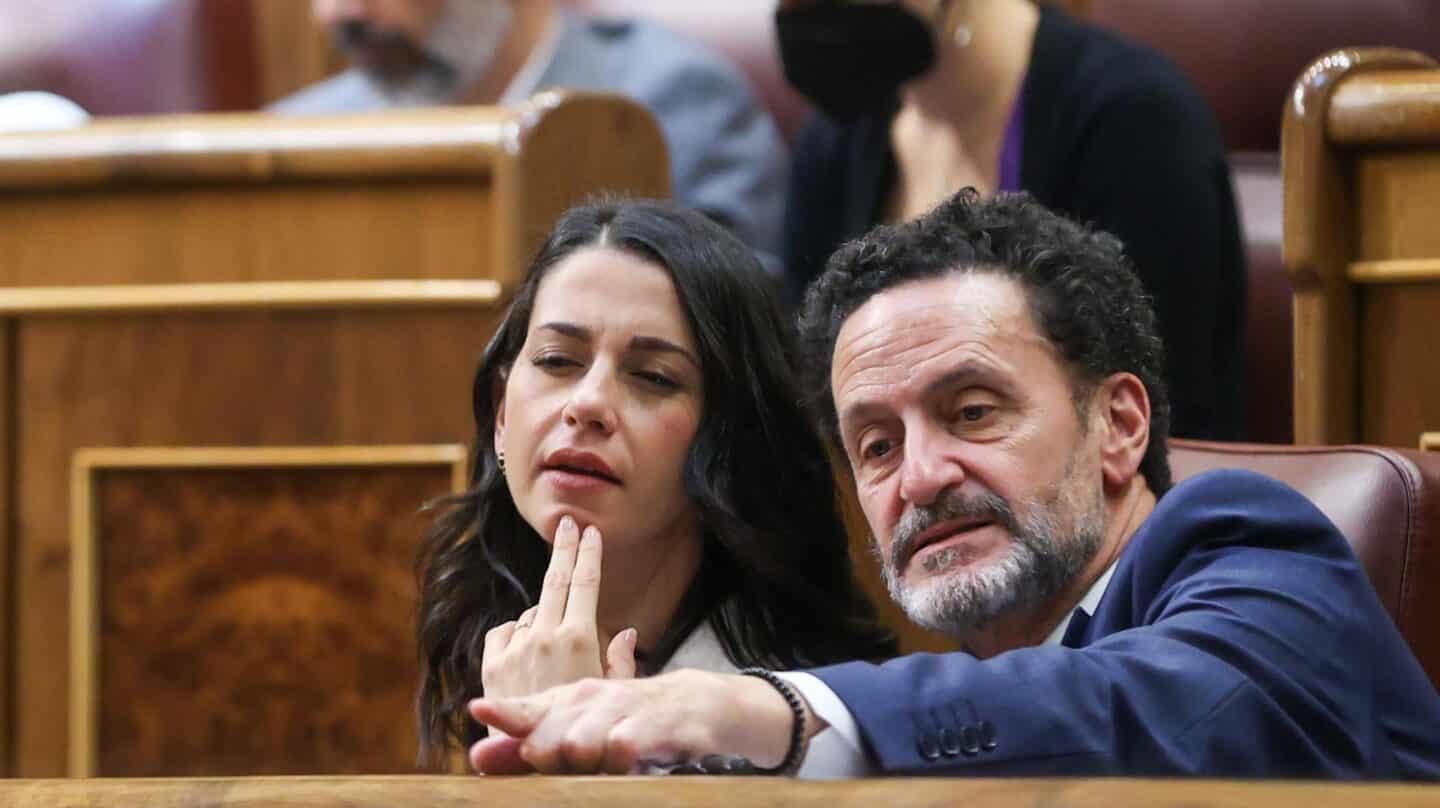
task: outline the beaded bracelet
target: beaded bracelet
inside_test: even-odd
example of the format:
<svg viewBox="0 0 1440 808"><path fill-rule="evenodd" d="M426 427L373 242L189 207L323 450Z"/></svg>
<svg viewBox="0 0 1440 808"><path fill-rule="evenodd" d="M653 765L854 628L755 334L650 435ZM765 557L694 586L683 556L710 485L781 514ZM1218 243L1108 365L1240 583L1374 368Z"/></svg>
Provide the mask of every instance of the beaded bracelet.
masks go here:
<svg viewBox="0 0 1440 808"><path fill-rule="evenodd" d="M798 770L807 750L808 742L804 704L794 688L771 670L754 667L738 671L742 675L757 677L767 682L778 691L790 707L793 717L790 741L785 757L778 766L771 768L757 768L757 772L763 774L791 774Z"/></svg>

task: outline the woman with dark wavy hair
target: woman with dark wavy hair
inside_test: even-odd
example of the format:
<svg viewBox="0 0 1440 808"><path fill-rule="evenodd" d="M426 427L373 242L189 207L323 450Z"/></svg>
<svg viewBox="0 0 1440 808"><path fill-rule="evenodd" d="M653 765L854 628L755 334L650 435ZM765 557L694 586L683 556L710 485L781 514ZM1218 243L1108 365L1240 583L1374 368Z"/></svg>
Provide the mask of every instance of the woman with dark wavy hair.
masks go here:
<svg viewBox="0 0 1440 808"><path fill-rule="evenodd" d="M422 759L439 762L452 741L468 747L485 733L466 713L467 700L483 695L523 695L585 677L646 675L683 667L725 671L750 666L789 668L892 655L895 647L855 584L826 451L803 407L790 362L793 350L769 281L746 246L703 215L665 202L609 200L572 209L561 218L538 254L479 366L472 389L477 436L468 491L449 500L420 549L418 647L422 670L418 702ZM807 759L823 773L822 744Z"/></svg>

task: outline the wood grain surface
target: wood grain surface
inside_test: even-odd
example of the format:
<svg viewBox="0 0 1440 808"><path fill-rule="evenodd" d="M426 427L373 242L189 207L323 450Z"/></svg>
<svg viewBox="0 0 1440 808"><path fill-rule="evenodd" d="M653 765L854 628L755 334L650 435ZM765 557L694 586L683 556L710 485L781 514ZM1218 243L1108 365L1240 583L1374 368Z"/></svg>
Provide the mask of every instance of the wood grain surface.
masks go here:
<svg viewBox="0 0 1440 808"><path fill-rule="evenodd" d="M919 808L923 806L966 806L970 808L1108 808L1112 806L1147 806L1151 808L1415 808L1440 805L1440 788L1431 786L1183 780L930 778L806 782L777 778L679 777L634 778L464 777L363 777L355 778L270 778L183 780L85 780L13 781L0 783L0 805L4 808L195 808L384 808L401 805L453 808L529 806L595 806L719 808L785 806L824 808Z"/></svg>
<svg viewBox="0 0 1440 808"><path fill-rule="evenodd" d="M1435 362L1440 353L1440 282L1429 283L1388 284L1365 287L1361 290L1361 315L1366 326L1361 333L1360 353L1364 358L1360 380L1362 396L1360 442L1408 448L1414 447L1420 433L1440 429L1440 367Z"/></svg>
<svg viewBox="0 0 1440 808"><path fill-rule="evenodd" d="M456 306L495 307L501 303L501 284L492 280L379 280L375 281L295 281L122 285L74 287L11 287L0 296L0 315L77 314L101 316L124 312L207 312L264 308L268 310L303 309L389 308L394 309L452 308Z"/></svg>
<svg viewBox="0 0 1440 808"><path fill-rule="evenodd" d="M415 740L409 720L415 682L412 568L416 543L426 524L417 511L424 502L452 491L451 466L374 466L107 468L93 471L98 637L96 704L97 775L172 776L195 774L413 771Z"/></svg>

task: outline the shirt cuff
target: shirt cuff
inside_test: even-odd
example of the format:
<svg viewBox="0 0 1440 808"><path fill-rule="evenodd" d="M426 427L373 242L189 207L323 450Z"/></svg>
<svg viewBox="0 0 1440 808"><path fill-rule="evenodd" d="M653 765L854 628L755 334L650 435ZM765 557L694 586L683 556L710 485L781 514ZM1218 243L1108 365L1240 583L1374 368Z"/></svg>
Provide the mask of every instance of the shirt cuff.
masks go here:
<svg viewBox="0 0 1440 808"><path fill-rule="evenodd" d="M805 700L814 714L827 723L828 727L814 737L798 775L807 778L865 777L871 774L871 765L865 752L857 723L842 701L823 681L811 674L794 671L777 671L776 675L796 689Z"/></svg>

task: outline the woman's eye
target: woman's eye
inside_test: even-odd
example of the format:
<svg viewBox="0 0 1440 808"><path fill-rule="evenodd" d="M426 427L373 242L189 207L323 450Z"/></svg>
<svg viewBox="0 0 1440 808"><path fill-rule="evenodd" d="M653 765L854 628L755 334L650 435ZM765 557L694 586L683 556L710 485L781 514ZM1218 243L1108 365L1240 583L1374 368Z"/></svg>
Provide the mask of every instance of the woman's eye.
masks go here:
<svg viewBox="0 0 1440 808"><path fill-rule="evenodd" d="M554 354L548 354L535 357L532 362L535 366L548 369L557 369L567 367L578 366L579 363L562 355Z"/></svg>
<svg viewBox="0 0 1440 808"><path fill-rule="evenodd" d="M884 439L877 439L866 444L862 447L861 454L866 459L879 459L890 453L893 448L893 444L890 440Z"/></svg>
<svg viewBox="0 0 1440 808"><path fill-rule="evenodd" d="M639 378L655 386L668 389L675 389L680 386L676 381L663 374L651 371L636 371L634 375Z"/></svg>

